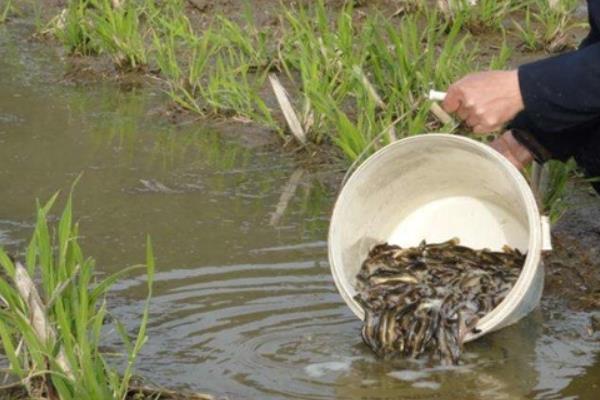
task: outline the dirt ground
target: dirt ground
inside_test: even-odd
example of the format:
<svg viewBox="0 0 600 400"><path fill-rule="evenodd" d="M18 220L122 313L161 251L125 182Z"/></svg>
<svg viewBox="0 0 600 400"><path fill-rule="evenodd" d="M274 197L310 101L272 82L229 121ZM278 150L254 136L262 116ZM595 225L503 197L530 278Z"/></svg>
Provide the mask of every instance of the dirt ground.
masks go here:
<svg viewBox="0 0 600 400"><path fill-rule="evenodd" d="M594 193L588 185L577 185L574 189L569 200L570 207L553 228L553 244L554 250L545 257L546 272L545 295L556 296L567 300L570 306L574 309L591 311L600 308L600 197Z"/></svg>

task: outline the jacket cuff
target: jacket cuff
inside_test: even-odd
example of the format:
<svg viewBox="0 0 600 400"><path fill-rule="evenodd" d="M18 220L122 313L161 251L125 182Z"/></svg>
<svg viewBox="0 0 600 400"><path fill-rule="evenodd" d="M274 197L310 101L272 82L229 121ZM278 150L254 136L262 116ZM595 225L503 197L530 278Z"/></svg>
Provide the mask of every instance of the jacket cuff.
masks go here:
<svg viewBox="0 0 600 400"><path fill-rule="evenodd" d="M536 162L542 164L551 159L552 157L550 151L537 140L534 135L526 131L518 129L513 128L511 131L513 136L518 142L529 150L532 154Z"/></svg>

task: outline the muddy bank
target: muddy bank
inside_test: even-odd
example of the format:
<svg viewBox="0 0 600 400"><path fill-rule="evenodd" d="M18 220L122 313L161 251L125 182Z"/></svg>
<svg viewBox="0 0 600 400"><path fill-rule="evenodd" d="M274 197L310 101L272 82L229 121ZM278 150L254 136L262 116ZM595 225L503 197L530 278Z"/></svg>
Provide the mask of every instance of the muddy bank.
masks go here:
<svg viewBox="0 0 600 400"><path fill-rule="evenodd" d="M172 68L178 71L181 66L177 63L177 67L167 66L158 59L167 57L153 54L161 52L158 47L150 46L151 38L147 31L154 29L146 27L145 33L141 33L139 40L144 51L138 62L122 63L123 54L117 56L110 50L113 45L103 44L97 46L79 47L69 41L62 39L64 43L70 43L72 55L62 54L68 66L64 82L80 85L94 83L98 80L116 80L124 90L131 90L145 85L165 90L169 89L173 101L166 101L162 112L173 122L177 124L194 122L200 119L195 117L193 113L201 114L204 120L214 117L231 122L235 125L240 122L249 123L251 119L264 124L263 131L277 131L287 144L294 141L290 131L288 122L283 117L285 110L275 102L272 89L266 81L260 81L257 90L261 109L267 109L268 119L253 106L233 106L227 101L223 101L214 94L223 90L211 90L211 95L199 95L200 99L194 99L195 95L189 95L194 91L198 92L196 82L203 82L201 77L197 77L186 83L181 83L182 78L177 72L174 79L168 72ZM255 81L258 75L271 71L287 72L294 63L287 65L281 54L300 51L294 47L282 47L288 25L294 25L285 16L287 10L297 6L308 5L315 2L299 1L282 2L275 0L257 0L245 2L235 1L212 2L204 0L187 0L182 2L183 7L177 9L176 15L186 15L185 24L193 40L219 23L221 16L232 21L241 22L238 28L250 36L260 37L264 34L267 39L263 49L262 44L252 43L246 47L258 46L263 53L250 63L252 69L250 80ZM336 159L345 158L353 160L362 151L368 153L373 149L365 149L363 144L351 144L353 134L347 133L352 129L343 129L333 114L319 110L309 103L319 103L319 100L311 99L308 90L303 94L300 89L306 82L292 78L297 83L290 89L292 107L304 106L306 110L305 133L299 136L313 134L318 146L303 153L314 157L325 147L324 158ZM408 112L408 117L398 117L405 112L403 106L387 115L378 111L371 114L356 111L362 107L353 103L352 97L361 97L356 93L345 93L340 108L351 120L350 124L355 124L359 136L367 142L384 130L390 129L387 125L387 118L396 120L390 128L398 127L402 131L398 137L428 131L434 131L442 126L432 115L421 117L426 122L413 131L411 127L400 124L405 119L411 119L412 112ZM476 56L482 64L470 66L470 70L485 68L484 64L499 55L506 48L514 48L514 55L509 51L504 55L515 62L523 57L539 58L543 55L540 51L530 53L525 51L519 46L517 33L513 32L500 38L500 26L488 27L481 31L474 31L467 25L456 25L465 39L476 41L482 47ZM351 16L347 19L355 22L347 31L359 38L363 25L372 30L377 30L368 24L369 17L380 16L389 17L391 30L404 22L403 18L414 11L427 7L419 7L410 2L398 0L382 0L378 1L354 1ZM349 2L340 0L323 1L322 21L329 19L332 25L341 25L334 13ZM47 17L59 15L67 3L63 1L52 1L45 4L42 11ZM60 24L54 23L47 30L46 40L53 36L59 38ZM414 47L422 46L426 52L434 53L438 51L434 46L429 49L426 37L421 37ZM173 50L173 57L185 64L189 49L180 51ZM556 51L563 51L573 47L577 40L574 34L564 39L569 43ZM321 51L328 58L339 50L339 46L329 50L323 43ZM141 12L139 18L140 24L149 23L154 19L149 14ZM413 98L405 94L398 98L394 98L389 105L403 104L403 99ZM414 27L415 32L426 29L424 21L421 17ZM507 14L504 28L508 28L513 17L520 19L521 15ZM366 125L358 120L357 114L365 114L372 122ZM452 25L456 19L447 12L442 19ZM244 99L252 98L253 88L244 92ZM417 99L413 99L410 106L415 106L422 101L419 94ZM99 57L94 55L83 57L77 53L100 53ZM385 81L385 87L403 87L404 83L391 85ZM155 36L156 42L168 41L167 37ZM319 32L321 42L326 36L327 31ZM321 76L312 76L309 81L320 81ZM378 73L366 71L364 78L368 83L368 75ZM373 147L386 142L380 137ZM389 35L383 35L378 42L387 41ZM342 80L353 81L353 76L344 76ZM230 69L227 75L233 77L235 69ZM330 151L329 147L341 147L337 151ZM427 85L432 84L433 78L425 80ZM450 27L446 26L438 31L443 33ZM394 47L390 44L382 53L388 53L389 48ZM324 127L321 133L317 127L320 123ZM261 130L260 126L255 129L250 129L253 133ZM209 81L218 83L219 79L211 79L209 75ZM423 109L426 113L428 104L422 104ZM235 47L235 41L228 41L229 45ZM390 97L390 93L383 93L383 98ZM304 95L309 101L302 105ZM343 36L342 31L331 36ZM333 109L332 104L328 104L324 108ZM89 17L82 17L80 22L86 21ZM435 39L436 46L444 47ZM248 23L246 16L255 21ZM435 7L434 2L430 1L428 5ZM228 97L235 97L231 90ZM264 135L257 142L264 142ZM345 53L354 53L352 48ZM88 42L94 42L93 38L88 38ZM350 63L363 64L355 60ZM411 59L419 58L416 53ZM497 65L505 65L503 60ZM326 125L323 120L331 120ZM418 94L426 91L419 89ZM114 62L108 60L111 55ZM184 111L182 107L193 111ZM374 97L381 97L376 92ZM475 57L475 53L467 55ZM298 70L293 73L298 75ZM175 106L176 101L180 106Z"/></svg>
<svg viewBox="0 0 600 400"><path fill-rule="evenodd" d="M554 250L545 257L546 267L546 278L545 295L566 299L571 307L575 309L592 310L600 308L600 197L594 193L590 186L585 184L574 184L569 199L569 208L553 228L553 242Z"/></svg>

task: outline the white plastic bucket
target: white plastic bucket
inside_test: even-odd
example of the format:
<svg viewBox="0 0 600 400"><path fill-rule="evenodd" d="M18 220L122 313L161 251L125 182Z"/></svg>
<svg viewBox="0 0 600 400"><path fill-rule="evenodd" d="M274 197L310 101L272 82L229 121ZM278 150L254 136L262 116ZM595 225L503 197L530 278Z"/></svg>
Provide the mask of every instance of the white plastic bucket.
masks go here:
<svg viewBox="0 0 600 400"><path fill-rule="evenodd" d="M370 249L376 244L383 242L405 246L416 246L424 239L428 242L441 242L457 236L466 247L500 250L505 243L527 253L525 264L517 281L505 299L477 324L478 333L467 337L468 341L516 322L537 307L542 294L544 273L540 252L551 249L548 219L540 215L534 195L526 180L512 164L489 146L465 137L445 134L425 134L402 139L383 148L371 156L354 172L341 191L335 205L330 224L328 243L329 261L336 286L351 310L362 320L364 316L362 308L355 300L355 277Z"/></svg>

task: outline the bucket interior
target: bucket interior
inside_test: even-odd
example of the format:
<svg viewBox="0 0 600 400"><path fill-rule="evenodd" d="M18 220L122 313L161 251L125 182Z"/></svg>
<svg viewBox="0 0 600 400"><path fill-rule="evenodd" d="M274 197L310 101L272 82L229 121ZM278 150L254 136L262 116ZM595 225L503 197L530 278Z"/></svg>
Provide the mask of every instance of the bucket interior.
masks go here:
<svg viewBox="0 0 600 400"><path fill-rule="evenodd" d="M374 155L361 166L346 184L336 204L330 227L329 248L334 277L342 295L357 315L362 317L362 311L352 298L355 294L355 277L368 253L374 245L385 242L405 247L418 245L422 240L432 243L458 237L461 243L469 247L499 250L506 244L528 252L530 225L522 187L515 178L516 169L506 168L492 151L470 140L438 135L425 135L394 143Z"/></svg>

